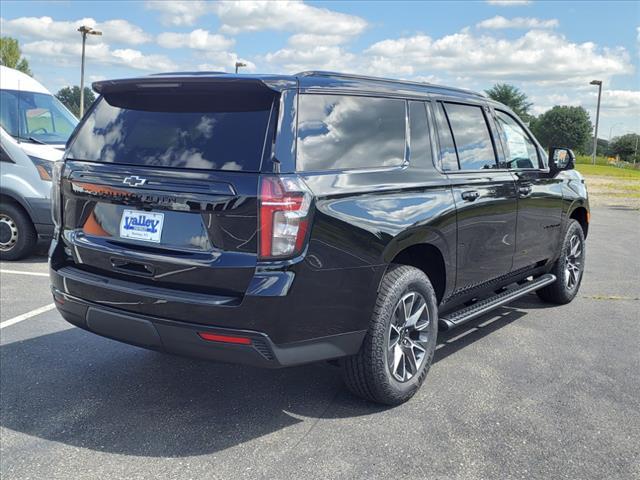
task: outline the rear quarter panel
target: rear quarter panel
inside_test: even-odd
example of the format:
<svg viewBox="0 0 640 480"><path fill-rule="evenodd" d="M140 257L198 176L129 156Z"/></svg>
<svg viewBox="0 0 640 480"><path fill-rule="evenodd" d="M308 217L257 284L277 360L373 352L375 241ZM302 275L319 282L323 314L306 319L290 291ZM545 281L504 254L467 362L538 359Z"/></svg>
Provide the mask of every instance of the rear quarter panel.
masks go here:
<svg viewBox="0 0 640 480"><path fill-rule="evenodd" d="M446 177L433 170L421 170L409 167L375 171L368 170L303 175L304 179L316 197L315 212L305 262L316 270L370 268L375 271L375 288L387 266L400 251L417 244L430 244L438 248L443 256L447 272L455 272L456 254L456 216L453 196ZM448 275L447 290L453 287L454 278Z"/></svg>

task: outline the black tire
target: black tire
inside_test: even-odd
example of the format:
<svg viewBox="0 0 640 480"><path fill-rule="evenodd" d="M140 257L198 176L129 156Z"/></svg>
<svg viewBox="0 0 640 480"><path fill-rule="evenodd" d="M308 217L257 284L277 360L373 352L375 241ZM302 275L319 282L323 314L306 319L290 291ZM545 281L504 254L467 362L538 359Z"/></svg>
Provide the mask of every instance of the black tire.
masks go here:
<svg viewBox="0 0 640 480"><path fill-rule="evenodd" d="M427 276L420 270L410 266L392 265L383 278L369 328L360 350L356 355L345 358L342 363L344 381L349 390L356 395L371 401L388 405L398 405L410 399L421 386L430 368L435 350L438 328L438 312L435 292ZM409 297L414 292L415 312L419 310L427 315L426 320L423 316L415 322L416 328L411 331L409 327L392 340L391 324L394 323L394 331L398 331L399 320L395 315L401 300ZM400 369L393 373L389 362L400 365L399 360L389 358L395 348L411 352L413 364L407 353L406 363L402 366L406 380L400 382L396 377ZM410 370L415 367L415 373L409 378ZM395 347L389 348L392 343Z"/></svg>
<svg viewBox="0 0 640 480"><path fill-rule="evenodd" d="M27 213L18 205L11 203L1 203L0 208L0 260L14 261L24 258L32 253L37 243L37 233L33 224Z"/></svg>
<svg viewBox="0 0 640 480"><path fill-rule="evenodd" d="M557 277L555 282L537 291L538 297L547 302L557 304L566 304L572 301L577 294L580 286L584 271L586 250L584 233L580 224L576 220L570 219L562 242L560 255L549 272ZM572 255L572 242L575 237L579 243L580 253L578 256ZM571 269L573 269L576 276L572 278ZM576 264L578 271L574 270Z"/></svg>

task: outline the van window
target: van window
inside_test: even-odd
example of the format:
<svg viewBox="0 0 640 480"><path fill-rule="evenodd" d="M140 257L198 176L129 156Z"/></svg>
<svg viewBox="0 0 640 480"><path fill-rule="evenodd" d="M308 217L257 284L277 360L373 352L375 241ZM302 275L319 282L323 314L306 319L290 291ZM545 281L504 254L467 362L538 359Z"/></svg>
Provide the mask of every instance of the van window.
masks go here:
<svg viewBox="0 0 640 480"><path fill-rule="evenodd" d="M452 130L461 170L470 170L493 169L498 167L490 133L484 114L480 106L445 103L445 110Z"/></svg>
<svg viewBox="0 0 640 480"><path fill-rule="evenodd" d="M299 99L297 155L297 169L301 171L311 171L393 166L401 165L404 161L405 149L406 102L405 100L356 96L302 94Z"/></svg>
<svg viewBox="0 0 640 480"><path fill-rule="evenodd" d="M426 107L424 102L409 101L410 139L410 161L413 166L425 167L432 164L432 156Z"/></svg>
<svg viewBox="0 0 640 480"><path fill-rule="evenodd" d="M514 118L504 112L496 110L497 123L499 124L506 148L507 163L503 168L518 169L535 169L539 168L539 163L537 149L530 137Z"/></svg>
<svg viewBox="0 0 640 480"><path fill-rule="evenodd" d="M458 159L451 131L442 104L438 102L435 107L434 111L438 128L438 135L440 146L441 168L446 171L454 171L459 169Z"/></svg>
<svg viewBox="0 0 640 480"><path fill-rule="evenodd" d="M29 140L46 143L57 144L65 143L74 129L78 121L56 98L49 94L10 90L0 90L0 124L10 135L23 140Z"/></svg>
<svg viewBox="0 0 640 480"><path fill-rule="evenodd" d="M217 95L210 91L200 94L196 91L180 93L160 92L152 93L130 92L119 92L108 97L101 97L93 109L86 117L70 146L67 159L134 165L178 168L247 171L256 172L260 170L273 97L254 99L246 91L235 94Z"/></svg>

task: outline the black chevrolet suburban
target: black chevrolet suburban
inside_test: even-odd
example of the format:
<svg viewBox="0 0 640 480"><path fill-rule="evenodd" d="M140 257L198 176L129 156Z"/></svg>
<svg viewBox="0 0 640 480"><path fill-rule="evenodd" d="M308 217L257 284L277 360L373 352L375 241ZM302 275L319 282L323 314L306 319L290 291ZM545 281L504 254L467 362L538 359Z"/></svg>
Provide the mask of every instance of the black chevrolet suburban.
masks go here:
<svg viewBox="0 0 640 480"><path fill-rule="evenodd" d="M407 401L423 383L433 358L438 330L450 329L534 291L545 301L563 305L575 298L583 274L590 213L584 180L573 168L574 154L566 148L552 148L548 156L524 124L507 107L470 91L418 83L325 72L306 72L289 76L182 72L93 83L100 96L69 139L64 161L55 167L53 214L57 230L49 252L52 291L59 312L72 324L100 335L142 347L194 357L266 367L280 367L327 360L339 360L348 389L367 399L391 405Z"/></svg>

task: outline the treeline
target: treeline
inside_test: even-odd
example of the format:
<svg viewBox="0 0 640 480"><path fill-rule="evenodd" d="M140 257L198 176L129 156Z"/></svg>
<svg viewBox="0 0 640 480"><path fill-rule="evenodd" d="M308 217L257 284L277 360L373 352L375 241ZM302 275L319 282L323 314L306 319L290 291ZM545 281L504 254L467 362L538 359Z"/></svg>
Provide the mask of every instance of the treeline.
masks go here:
<svg viewBox="0 0 640 480"><path fill-rule="evenodd" d="M593 133L594 128L588 112L581 106L556 106L536 117L532 115L530 110L533 105L528 99L527 95L516 87L508 84L497 84L485 92L487 96L508 106L526 123L543 146L547 148L551 146L563 146L573 149L577 154L591 155L593 150ZM596 152L598 156L618 156L624 161L640 163L640 157L637 153L639 134L629 133L609 140L598 138Z"/></svg>

